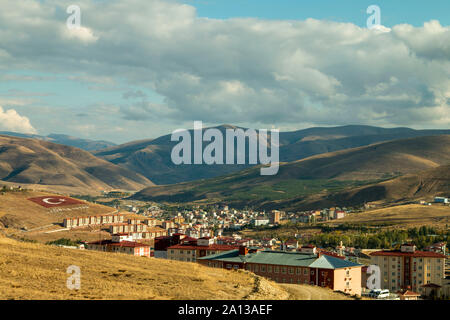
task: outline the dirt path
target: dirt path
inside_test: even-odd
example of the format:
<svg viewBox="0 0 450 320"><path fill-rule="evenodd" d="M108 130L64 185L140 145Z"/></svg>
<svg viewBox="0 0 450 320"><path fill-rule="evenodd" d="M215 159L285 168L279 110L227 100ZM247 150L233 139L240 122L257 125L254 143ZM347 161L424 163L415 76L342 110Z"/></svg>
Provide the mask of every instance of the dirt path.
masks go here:
<svg viewBox="0 0 450 320"><path fill-rule="evenodd" d="M289 300L353 300L353 299L342 294L334 292L329 289L322 288L315 286L306 285L286 284L280 284L281 287L286 290L289 294Z"/></svg>

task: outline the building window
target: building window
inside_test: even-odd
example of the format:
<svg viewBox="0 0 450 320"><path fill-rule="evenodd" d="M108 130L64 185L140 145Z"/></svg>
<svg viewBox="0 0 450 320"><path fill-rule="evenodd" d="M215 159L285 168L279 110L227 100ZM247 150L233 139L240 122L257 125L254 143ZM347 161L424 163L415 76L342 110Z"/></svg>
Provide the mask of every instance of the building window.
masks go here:
<svg viewBox="0 0 450 320"><path fill-rule="evenodd" d="M259 270L259 269L258 265L254 265L253 270L255 271L253 272L258 272Z"/></svg>
<svg viewBox="0 0 450 320"><path fill-rule="evenodd" d="M276 266L274 268L274 273L279 273L279 268L280 267Z"/></svg>
<svg viewBox="0 0 450 320"><path fill-rule="evenodd" d="M294 274L294 269L293 268L289 268L288 270L289 274Z"/></svg>
<svg viewBox="0 0 450 320"><path fill-rule="evenodd" d="M299 275L301 274L301 268L297 268L296 270L296 274Z"/></svg>
<svg viewBox="0 0 450 320"><path fill-rule="evenodd" d="M272 273L272 266L268 266L267 269L268 273Z"/></svg>
<svg viewBox="0 0 450 320"><path fill-rule="evenodd" d="M282 267L282 273L285 274L286 274L287 270L287 268L286 267Z"/></svg>
<svg viewBox="0 0 450 320"><path fill-rule="evenodd" d="M265 272L266 271L266 267L265 266L261 266L261 272Z"/></svg>

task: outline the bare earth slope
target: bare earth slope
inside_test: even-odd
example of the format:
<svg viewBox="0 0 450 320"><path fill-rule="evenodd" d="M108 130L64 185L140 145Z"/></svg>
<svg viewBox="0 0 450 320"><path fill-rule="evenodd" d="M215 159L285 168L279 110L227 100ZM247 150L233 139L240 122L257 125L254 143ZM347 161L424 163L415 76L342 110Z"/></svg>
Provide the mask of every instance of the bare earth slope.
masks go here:
<svg viewBox="0 0 450 320"><path fill-rule="evenodd" d="M0 180L21 184L30 184L54 186L65 186L75 188L84 188L88 190L107 190L114 189L137 190L153 184L146 178L127 169L120 167L109 162L95 157L90 153L77 148L52 143L40 140L5 136L0 136Z"/></svg>

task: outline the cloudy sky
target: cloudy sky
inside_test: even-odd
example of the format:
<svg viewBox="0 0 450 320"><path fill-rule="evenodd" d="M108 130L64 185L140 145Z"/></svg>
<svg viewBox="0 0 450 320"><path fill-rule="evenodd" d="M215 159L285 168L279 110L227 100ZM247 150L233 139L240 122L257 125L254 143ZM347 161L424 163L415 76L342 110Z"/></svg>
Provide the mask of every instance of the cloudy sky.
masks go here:
<svg viewBox="0 0 450 320"><path fill-rule="evenodd" d="M257 0L164 0L47 0L0 0L0 130L45 134L64 133L86 138L110 140L117 143L160 136L179 128L192 128L194 120L201 120L206 126L226 123L257 128L299 129L312 126L330 126L350 124L364 124L388 127L405 126L416 128L450 128L450 2L446 0L429 2L391 0L387 1L343 0L339 1ZM367 29L367 7L373 4L380 6L382 28ZM81 8L81 28L67 28L67 7L75 4Z"/></svg>

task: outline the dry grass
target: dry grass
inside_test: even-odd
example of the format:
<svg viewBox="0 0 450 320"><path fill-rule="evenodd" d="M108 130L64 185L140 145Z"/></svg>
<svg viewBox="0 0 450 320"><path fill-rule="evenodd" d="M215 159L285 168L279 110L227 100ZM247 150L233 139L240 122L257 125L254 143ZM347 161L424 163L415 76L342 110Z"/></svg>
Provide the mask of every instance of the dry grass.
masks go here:
<svg viewBox="0 0 450 320"><path fill-rule="evenodd" d="M218 299L331 299L347 298L327 289L310 287L302 290L302 286L290 286L280 285L243 270L235 271L208 268L197 264L151 258L135 257L123 254L67 249L39 244L18 242L0 235L0 299L121 299L193 299L197 300ZM66 286L68 275L66 270L71 264L81 267L81 290L69 290Z"/></svg>
<svg viewBox="0 0 450 320"><path fill-rule="evenodd" d="M30 229L44 226L56 223L62 223L64 218L69 217L83 216L101 214L105 214L113 212L114 208L86 202L84 205L65 206L61 209L71 208L75 208L88 205L89 209L81 209L70 211L63 211L59 213L53 213L48 209L26 199L33 197L56 195L52 193L27 191L24 192L8 192L3 195L0 193L0 218L4 220L7 219L12 226L19 228L24 226Z"/></svg>
<svg viewBox="0 0 450 320"><path fill-rule="evenodd" d="M450 224L450 206L436 205L428 206L416 204L410 204L371 210L361 213L351 214L342 219L333 221L326 222L329 224L340 224L345 223L358 224L375 225L385 223L395 225L412 227L425 225L439 227L445 227L446 224Z"/></svg>

